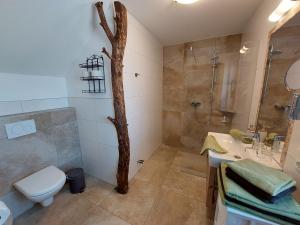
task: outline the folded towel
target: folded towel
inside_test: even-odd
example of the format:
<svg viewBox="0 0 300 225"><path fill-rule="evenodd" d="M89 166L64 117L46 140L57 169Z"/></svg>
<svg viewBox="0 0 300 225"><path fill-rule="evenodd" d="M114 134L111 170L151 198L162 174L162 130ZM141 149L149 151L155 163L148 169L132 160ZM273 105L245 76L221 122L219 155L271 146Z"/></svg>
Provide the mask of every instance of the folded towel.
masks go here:
<svg viewBox="0 0 300 225"><path fill-rule="evenodd" d="M252 138L248 137L249 136L245 133L237 129L231 129L229 132L229 133L232 137L241 141L246 144L251 144L252 142Z"/></svg>
<svg viewBox="0 0 300 225"><path fill-rule="evenodd" d="M227 177L225 173L227 165L226 163L222 163L222 164L218 171L218 185L219 191L221 198L225 205L232 207L257 216L279 224L289 225L292 224L300 224L300 206L292 196L288 195L280 199L274 204L269 204L264 202L257 198L253 195L249 193Z"/></svg>
<svg viewBox="0 0 300 225"><path fill-rule="evenodd" d="M232 169L236 173L258 188L264 191L272 196L276 196L282 192L296 185L296 181L294 179L278 169L271 168L250 159L243 159L245 160L236 161L228 164L228 167Z"/></svg>
<svg viewBox="0 0 300 225"><path fill-rule="evenodd" d="M208 135L205 140L204 144L200 153L201 155L205 153L205 152L209 150L213 151L217 153L223 154L227 153L227 149L226 151L222 146L221 147L214 136L210 135Z"/></svg>
<svg viewBox="0 0 300 225"><path fill-rule="evenodd" d="M266 138L264 142L267 146L272 146L275 138L278 134L276 133L269 133Z"/></svg>
<svg viewBox="0 0 300 225"><path fill-rule="evenodd" d="M245 190L251 194L256 196L259 199L267 203L274 203L281 198L285 196L290 194L296 190L296 187L294 186L290 188L283 191L277 195L275 196L273 196L261 189L257 187L236 173L229 167L227 167L226 170L226 176L229 178Z"/></svg>

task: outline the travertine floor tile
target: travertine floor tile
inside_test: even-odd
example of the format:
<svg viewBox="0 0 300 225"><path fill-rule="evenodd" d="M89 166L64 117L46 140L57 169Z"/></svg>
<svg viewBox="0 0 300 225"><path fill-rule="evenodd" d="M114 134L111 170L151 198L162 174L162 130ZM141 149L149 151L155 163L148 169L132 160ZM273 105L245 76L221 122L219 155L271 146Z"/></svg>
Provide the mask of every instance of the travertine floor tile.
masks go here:
<svg viewBox="0 0 300 225"><path fill-rule="evenodd" d="M207 173L207 158L200 156L200 153L196 154L182 151L178 151L176 156L173 162L172 166L180 167L181 168L187 172L185 173L189 173L200 176L205 178Z"/></svg>
<svg viewBox="0 0 300 225"><path fill-rule="evenodd" d="M163 184L163 188L166 189L172 190L183 195L185 195L198 200L202 202L205 202L206 198L206 181L204 178L188 173L187 173L180 168L176 167L173 167L169 172Z"/></svg>
<svg viewBox="0 0 300 225"><path fill-rule="evenodd" d="M85 192L82 193L81 196L86 198L95 204L100 204L104 199L107 196L114 191L114 186L110 184L108 184L95 178L88 176L86 180L86 184L87 186Z"/></svg>
<svg viewBox="0 0 300 225"><path fill-rule="evenodd" d="M201 176L206 173L206 160L202 158L197 154L180 149L163 146L153 154L150 160L146 160L143 167L133 179L130 183L130 189L128 195L120 195L113 190L114 186L98 180L98 179L88 176L86 178L87 187L84 193L74 195L69 193L67 185L55 198L54 204L47 208L43 208L38 205L21 216L15 221L15 225L146 225L209 225L209 221L206 221L206 216L205 198L206 192L205 179Z"/></svg>
<svg viewBox="0 0 300 225"><path fill-rule="evenodd" d="M154 152L155 153L151 156L151 160L159 161L165 163L172 163L176 155L177 151L175 148L171 148L164 146L162 146L158 151Z"/></svg>
<svg viewBox="0 0 300 225"><path fill-rule="evenodd" d="M171 190L165 190L161 192L159 197L151 211L149 216L146 222L146 225L208 225L210 221L207 221L206 216L206 209L205 204L191 198L182 195L175 192Z"/></svg>
<svg viewBox="0 0 300 225"><path fill-rule="evenodd" d="M156 185L160 185L163 181L163 180L166 176L170 168L170 164L167 164L163 162L155 160L150 159L145 162L143 166L140 170L136 175L133 180L132 183L136 180L139 180L147 182L154 182L158 184Z"/></svg>
<svg viewBox="0 0 300 225"><path fill-rule="evenodd" d="M130 224L115 216L107 212L101 208L97 206L96 206L89 210L88 216L82 225L130 225Z"/></svg>
<svg viewBox="0 0 300 225"><path fill-rule="evenodd" d="M154 183L137 180L131 185L128 195L121 195L117 193L112 193L100 204L103 208L133 225L143 225L155 201L157 195L159 191L159 187Z"/></svg>
<svg viewBox="0 0 300 225"><path fill-rule="evenodd" d="M89 211L95 205L89 201L85 198L81 198L80 195L72 195L65 191L56 196L54 204L47 208L43 208L38 205L29 211L31 211L27 219L28 212L14 223L17 225L31 224L30 225L72 225L79 225L83 223L86 219Z"/></svg>

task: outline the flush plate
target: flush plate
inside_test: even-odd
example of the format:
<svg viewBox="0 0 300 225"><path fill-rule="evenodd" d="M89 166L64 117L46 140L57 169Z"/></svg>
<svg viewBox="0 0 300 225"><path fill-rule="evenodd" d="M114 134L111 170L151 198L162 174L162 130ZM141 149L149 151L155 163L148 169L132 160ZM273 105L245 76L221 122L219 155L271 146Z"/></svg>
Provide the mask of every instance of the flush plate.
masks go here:
<svg viewBox="0 0 300 225"><path fill-rule="evenodd" d="M11 139L23 136L30 134L36 133L36 125L34 120L24 120L26 121L21 121L13 123L7 124L5 126L8 139Z"/></svg>

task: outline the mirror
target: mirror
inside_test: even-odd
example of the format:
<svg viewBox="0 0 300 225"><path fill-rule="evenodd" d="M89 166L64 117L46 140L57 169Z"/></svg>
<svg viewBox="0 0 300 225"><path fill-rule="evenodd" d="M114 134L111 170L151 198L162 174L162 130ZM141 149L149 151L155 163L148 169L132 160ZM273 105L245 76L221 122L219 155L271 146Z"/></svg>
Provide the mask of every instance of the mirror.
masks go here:
<svg viewBox="0 0 300 225"><path fill-rule="evenodd" d="M269 47L266 61L264 83L257 122L257 132L264 132L273 133L279 136L282 143L282 147L288 132L289 120L300 120L300 53L300 12L286 23L270 35ZM282 154L278 152L277 158L279 162Z"/></svg>
<svg viewBox="0 0 300 225"><path fill-rule="evenodd" d="M293 91L293 92L300 89L300 59L299 59L291 65L286 74L284 78L284 82L285 86L288 91Z"/></svg>

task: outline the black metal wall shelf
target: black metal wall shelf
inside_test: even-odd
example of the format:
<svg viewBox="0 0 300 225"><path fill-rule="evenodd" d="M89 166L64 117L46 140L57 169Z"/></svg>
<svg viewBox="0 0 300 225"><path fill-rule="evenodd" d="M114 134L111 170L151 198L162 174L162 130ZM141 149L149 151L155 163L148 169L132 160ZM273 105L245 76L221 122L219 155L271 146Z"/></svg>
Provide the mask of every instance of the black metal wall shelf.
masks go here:
<svg viewBox="0 0 300 225"><path fill-rule="evenodd" d="M106 91L105 79L104 64L103 56L92 55L92 56L86 59L86 63L80 64L79 67L82 68L86 69L87 73L87 76L84 76L80 78L83 81L87 81L88 83L88 90L82 90L82 93L105 93ZM92 75L96 73L97 74L101 73L101 76L94 76Z"/></svg>
<svg viewBox="0 0 300 225"><path fill-rule="evenodd" d="M80 79L83 81L88 81L89 90L83 90L82 93L105 93L106 90L105 85L105 81L104 77L91 76L89 77L81 77Z"/></svg>

